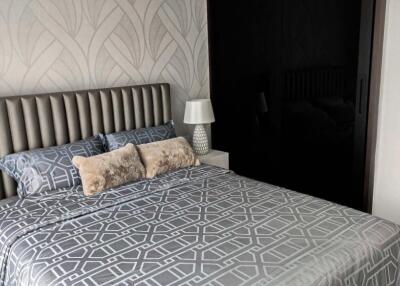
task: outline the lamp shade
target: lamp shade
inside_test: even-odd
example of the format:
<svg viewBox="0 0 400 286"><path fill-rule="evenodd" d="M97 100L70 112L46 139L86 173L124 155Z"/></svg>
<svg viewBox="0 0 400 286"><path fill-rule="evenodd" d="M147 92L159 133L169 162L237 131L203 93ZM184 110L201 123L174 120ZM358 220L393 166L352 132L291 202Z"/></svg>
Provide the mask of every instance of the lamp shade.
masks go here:
<svg viewBox="0 0 400 286"><path fill-rule="evenodd" d="M187 101L186 104L184 119L184 123L189 124L206 124L211 123L215 121L215 119L212 106L210 99L199 99L195 100Z"/></svg>
<svg viewBox="0 0 400 286"><path fill-rule="evenodd" d="M268 107L264 92L261 92L257 94L256 103L256 108L257 112L261 113L265 113L268 112Z"/></svg>

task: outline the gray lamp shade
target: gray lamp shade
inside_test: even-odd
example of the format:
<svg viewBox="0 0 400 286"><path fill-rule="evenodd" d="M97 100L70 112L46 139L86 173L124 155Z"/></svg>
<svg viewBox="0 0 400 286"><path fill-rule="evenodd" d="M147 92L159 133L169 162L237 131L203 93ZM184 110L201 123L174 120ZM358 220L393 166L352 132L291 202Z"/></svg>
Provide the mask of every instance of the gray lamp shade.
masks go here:
<svg viewBox="0 0 400 286"><path fill-rule="evenodd" d="M210 99L199 99L195 100L187 101L186 104L184 119L184 123L189 124L206 124L210 123L215 122L215 119L212 106Z"/></svg>

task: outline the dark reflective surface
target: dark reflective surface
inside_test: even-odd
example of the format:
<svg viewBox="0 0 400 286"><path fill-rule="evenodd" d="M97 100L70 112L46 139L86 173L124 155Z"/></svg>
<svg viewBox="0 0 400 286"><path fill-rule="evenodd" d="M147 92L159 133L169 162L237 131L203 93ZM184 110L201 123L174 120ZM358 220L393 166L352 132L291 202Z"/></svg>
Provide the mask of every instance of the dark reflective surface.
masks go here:
<svg viewBox="0 0 400 286"><path fill-rule="evenodd" d="M284 0L260 1L237 1L234 5L228 6L220 1L209 1L210 50L211 54L212 96L217 121L213 126L213 147L230 152L231 168L241 174L357 208L362 209L363 200L362 179L355 174L362 172L363 163L354 156L354 150L363 152L364 143L355 137L356 125L359 41L360 33L361 1L332 0L322 1L314 0L298 1ZM260 91L264 98L260 101Z"/></svg>

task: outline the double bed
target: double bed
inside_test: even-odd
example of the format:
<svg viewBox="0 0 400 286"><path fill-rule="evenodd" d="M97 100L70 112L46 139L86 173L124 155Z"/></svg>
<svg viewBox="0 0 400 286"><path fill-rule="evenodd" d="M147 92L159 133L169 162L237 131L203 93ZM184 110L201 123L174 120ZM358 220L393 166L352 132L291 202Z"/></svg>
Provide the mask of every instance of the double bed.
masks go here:
<svg viewBox="0 0 400 286"><path fill-rule="evenodd" d="M89 197L84 195L81 186L53 190L19 199L16 195L15 183L6 175L2 174L1 195L8 198L0 203L0 285L252 285L400 285L400 226L358 211L306 195L239 176L231 171L207 165L178 169L151 179L144 179L123 185ZM168 83L151 85L7 98L0 99L0 155L69 143L98 134L155 126L168 122L171 118L170 93Z"/></svg>

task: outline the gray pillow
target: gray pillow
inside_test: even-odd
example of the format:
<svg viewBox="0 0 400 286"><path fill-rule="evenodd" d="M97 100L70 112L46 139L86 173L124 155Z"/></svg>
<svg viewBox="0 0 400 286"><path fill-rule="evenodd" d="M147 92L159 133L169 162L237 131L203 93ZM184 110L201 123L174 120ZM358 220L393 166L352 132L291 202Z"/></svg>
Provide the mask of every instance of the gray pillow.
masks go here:
<svg viewBox="0 0 400 286"><path fill-rule="evenodd" d="M0 159L0 169L16 180L18 184L18 193L20 197L23 197L44 191L48 191L80 185L81 182L78 170L73 165L72 160L74 156L79 156L88 157L104 153L103 143L100 136L96 136L70 144L28 151L7 155Z"/></svg>
<svg viewBox="0 0 400 286"><path fill-rule="evenodd" d="M137 129L128 131L124 131L105 135L103 135L104 144L109 151L112 151L123 147L130 143L138 145L175 138L176 136L174 125L172 121L171 121L166 124L154 127Z"/></svg>

